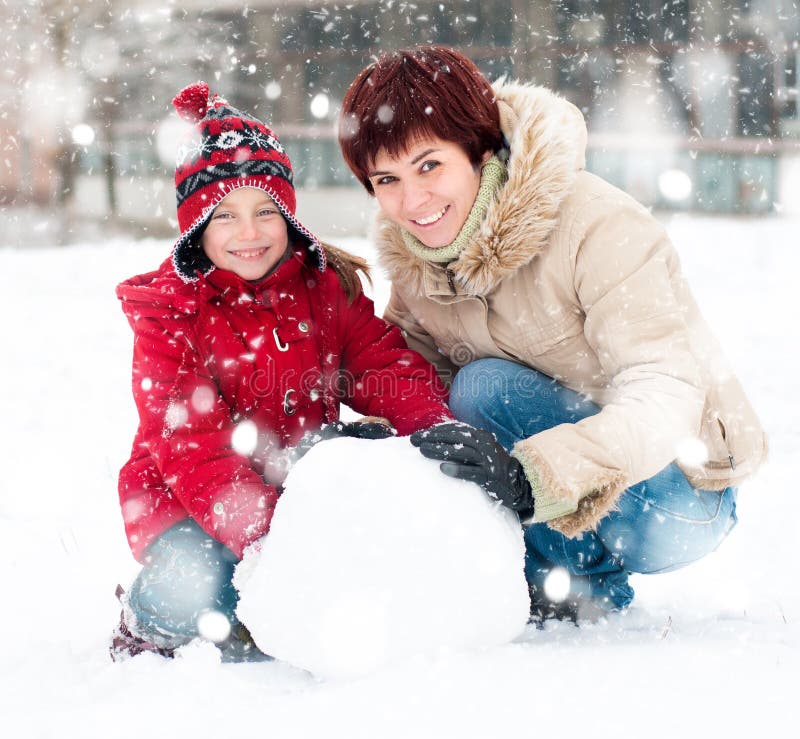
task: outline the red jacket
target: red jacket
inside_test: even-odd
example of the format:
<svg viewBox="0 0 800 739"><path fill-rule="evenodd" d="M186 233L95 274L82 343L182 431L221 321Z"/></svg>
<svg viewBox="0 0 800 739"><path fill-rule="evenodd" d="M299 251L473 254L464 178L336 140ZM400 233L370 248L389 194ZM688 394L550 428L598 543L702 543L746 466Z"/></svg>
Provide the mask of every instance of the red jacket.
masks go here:
<svg viewBox="0 0 800 739"><path fill-rule="evenodd" d="M119 494L128 540L135 557L141 561L148 543L172 525L189 516L241 558L244 547L267 533L287 466L285 448L294 446L304 433L338 418L340 400L361 414L386 418L404 435L451 417L444 402L446 392L429 363L406 346L399 330L374 315L373 303L361 293L350 304L334 270L310 270L301 251L256 286L230 272L217 269L193 283L182 282L169 259L157 271L134 277L117 286L117 294L134 332L133 391L140 419L130 458L119 475Z"/></svg>

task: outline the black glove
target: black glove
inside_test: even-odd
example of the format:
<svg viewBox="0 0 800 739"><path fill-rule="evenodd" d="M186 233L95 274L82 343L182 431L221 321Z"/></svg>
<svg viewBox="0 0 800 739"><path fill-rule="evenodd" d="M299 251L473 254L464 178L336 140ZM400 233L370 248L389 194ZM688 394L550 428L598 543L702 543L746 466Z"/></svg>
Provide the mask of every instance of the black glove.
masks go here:
<svg viewBox="0 0 800 739"><path fill-rule="evenodd" d="M393 428L379 422L363 422L357 421L345 423L338 421L323 425L320 429L306 433L300 440L292 452L292 460L294 464L300 459L314 446L319 442L342 437L347 437L373 440L387 438L396 434Z"/></svg>
<svg viewBox="0 0 800 739"><path fill-rule="evenodd" d="M448 422L411 434L410 441L428 458L442 461L440 470L449 476L475 482L480 485L493 497L509 508L519 513L523 519L534 515L534 501L532 489L520 462L509 454L499 443L492 433L457 422Z"/></svg>
<svg viewBox="0 0 800 739"><path fill-rule="evenodd" d="M356 438L372 440L383 439L397 435L395 429L383 423L374 421L365 422L363 421L356 421L343 424L344 428L341 435Z"/></svg>

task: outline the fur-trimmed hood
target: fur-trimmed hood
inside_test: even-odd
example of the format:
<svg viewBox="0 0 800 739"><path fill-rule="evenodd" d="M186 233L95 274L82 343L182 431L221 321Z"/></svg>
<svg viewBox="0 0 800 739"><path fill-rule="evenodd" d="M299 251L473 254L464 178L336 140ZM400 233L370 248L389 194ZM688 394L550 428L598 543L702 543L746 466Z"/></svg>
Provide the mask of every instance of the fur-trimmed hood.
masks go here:
<svg viewBox="0 0 800 739"><path fill-rule="evenodd" d="M490 206L480 229L449 268L462 291L474 295L487 295L506 277L528 263L545 248L558 219L561 203L571 190L578 171L584 167L587 133L583 117L575 106L544 87L500 80L494 84L501 118L501 128L509 146L508 179ZM400 228L381 212L377 219L375 239L380 263L392 278L402 276L403 283L416 292L423 292L425 271L432 266L409 251L405 246Z"/></svg>

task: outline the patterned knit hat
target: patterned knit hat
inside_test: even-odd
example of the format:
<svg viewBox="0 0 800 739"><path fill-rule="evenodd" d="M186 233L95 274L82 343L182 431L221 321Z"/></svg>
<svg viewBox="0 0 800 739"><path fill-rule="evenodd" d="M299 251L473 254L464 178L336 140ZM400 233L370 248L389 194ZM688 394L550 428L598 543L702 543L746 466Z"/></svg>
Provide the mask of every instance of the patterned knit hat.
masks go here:
<svg viewBox="0 0 800 739"><path fill-rule="evenodd" d="M320 272L325 270L325 255L317 238L295 218L296 202L291 163L282 146L270 129L253 117L232 107L218 95L210 96L208 84L198 82L183 89L172 102L182 118L196 125L195 135L180 148L175 173L178 222L181 234L173 249L173 262L177 273L186 282L197 281L197 271L206 276L215 268L200 246L200 238L214 209L225 196L237 189L248 187L261 189L275 202L288 225L290 242L301 242L315 255Z"/></svg>

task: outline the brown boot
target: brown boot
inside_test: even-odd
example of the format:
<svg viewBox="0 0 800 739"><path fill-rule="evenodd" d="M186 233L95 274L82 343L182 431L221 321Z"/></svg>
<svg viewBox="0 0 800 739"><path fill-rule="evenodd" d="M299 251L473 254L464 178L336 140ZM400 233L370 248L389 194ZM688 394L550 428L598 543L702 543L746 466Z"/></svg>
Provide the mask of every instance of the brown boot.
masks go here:
<svg viewBox="0 0 800 739"><path fill-rule="evenodd" d="M118 584L115 594L124 607L120 615L120 622L112 634L109 646L110 657L113 661L118 662L145 652L152 652L171 659L174 655L174 649L164 646L160 646L152 641L147 640L132 633L126 620L125 597L125 590Z"/></svg>
<svg viewBox="0 0 800 739"><path fill-rule="evenodd" d="M160 647L153 643L131 633L126 623L123 610L120 617L120 622L112 634L109 648L111 659L116 662L121 661L145 652L152 652L171 659L174 655L174 650L166 647Z"/></svg>

